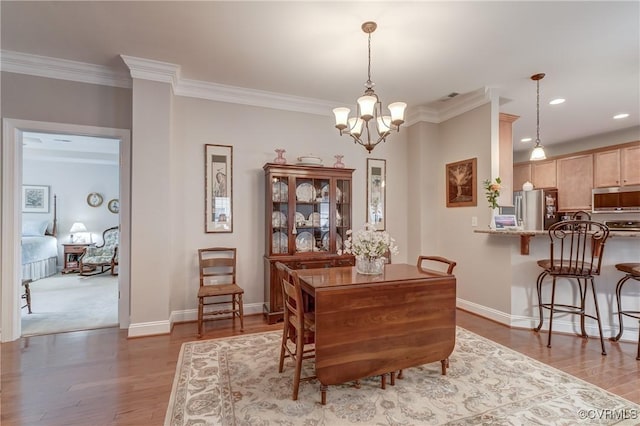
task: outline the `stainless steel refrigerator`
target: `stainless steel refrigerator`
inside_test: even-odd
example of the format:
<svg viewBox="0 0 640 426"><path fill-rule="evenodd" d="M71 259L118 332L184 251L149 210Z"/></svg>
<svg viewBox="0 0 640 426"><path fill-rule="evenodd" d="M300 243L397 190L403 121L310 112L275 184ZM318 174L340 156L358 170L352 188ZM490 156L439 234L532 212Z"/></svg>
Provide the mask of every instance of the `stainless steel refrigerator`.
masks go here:
<svg viewBox="0 0 640 426"><path fill-rule="evenodd" d="M558 193L557 189L540 189L528 191L518 191L514 192L514 198L515 214L519 224L522 224L524 230L546 230L554 223L559 221L560 217L557 211L558 201Z"/></svg>

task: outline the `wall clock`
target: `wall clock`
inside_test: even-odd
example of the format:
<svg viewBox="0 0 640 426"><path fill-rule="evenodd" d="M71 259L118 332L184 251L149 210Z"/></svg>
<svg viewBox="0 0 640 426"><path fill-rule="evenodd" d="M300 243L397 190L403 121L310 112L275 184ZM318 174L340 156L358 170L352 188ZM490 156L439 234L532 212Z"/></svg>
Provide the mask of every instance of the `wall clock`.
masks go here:
<svg viewBox="0 0 640 426"><path fill-rule="evenodd" d="M103 196L98 193L92 192L94 193L90 193L87 197L87 202L90 206L95 207L96 207L100 206L103 202Z"/></svg>
<svg viewBox="0 0 640 426"><path fill-rule="evenodd" d="M118 214L119 212L119 200L117 199L113 199L108 202L108 207L109 211L115 214Z"/></svg>

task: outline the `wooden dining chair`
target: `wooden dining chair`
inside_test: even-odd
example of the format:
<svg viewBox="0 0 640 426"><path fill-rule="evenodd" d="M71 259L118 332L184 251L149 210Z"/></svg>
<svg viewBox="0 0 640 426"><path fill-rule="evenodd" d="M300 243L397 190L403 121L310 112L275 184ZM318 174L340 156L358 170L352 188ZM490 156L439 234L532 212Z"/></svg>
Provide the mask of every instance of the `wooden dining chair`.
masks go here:
<svg viewBox="0 0 640 426"><path fill-rule="evenodd" d="M439 256L418 256L416 266L420 269L425 269L424 265L426 264L444 272L446 267L446 273L450 275L452 274L454 269L457 264L455 261ZM441 369L442 375L446 375L446 370L449 366L449 358L441 360ZM399 379L403 379L403 370L399 370L397 377ZM391 385L395 385L395 380L394 373L391 373Z"/></svg>
<svg viewBox="0 0 640 426"><path fill-rule="evenodd" d="M456 262L443 257L437 256L419 256L417 260L417 268L424 269L423 265L426 260L430 266L434 266L439 269L445 267L442 265L446 265L446 273L450 275L457 264Z"/></svg>
<svg viewBox="0 0 640 426"><path fill-rule="evenodd" d="M275 263L281 284L283 299L283 315L284 321L279 364L279 373L283 372L285 358L289 357L293 359L295 363L292 396L292 400L297 400L300 382L315 379L316 375L301 378L303 360L315 358L315 319L312 312L305 312L301 289L297 273L279 261Z"/></svg>
<svg viewBox="0 0 640 426"><path fill-rule="evenodd" d="M202 338L204 321L233 318L235 327L235 318L238 317L240 321L240 331L243 331L243 297L244 291L236 282L236 248L216 247L198 249L199 269L200 273L199 282L200 286L198 292L198 337Z"/></svg>

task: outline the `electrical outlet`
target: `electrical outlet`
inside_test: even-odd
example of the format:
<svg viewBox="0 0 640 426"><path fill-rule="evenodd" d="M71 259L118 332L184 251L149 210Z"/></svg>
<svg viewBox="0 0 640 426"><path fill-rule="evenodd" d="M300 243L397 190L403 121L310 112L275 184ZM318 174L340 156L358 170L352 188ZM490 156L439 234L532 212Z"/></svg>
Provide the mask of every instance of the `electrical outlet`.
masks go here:
<svg viewBox="0 0 640 426"><path fill-rule="evenodd" d="M477 227L478 225L478 221L476 216L472 216L471 221L471 226L473 227Z"/></svg>

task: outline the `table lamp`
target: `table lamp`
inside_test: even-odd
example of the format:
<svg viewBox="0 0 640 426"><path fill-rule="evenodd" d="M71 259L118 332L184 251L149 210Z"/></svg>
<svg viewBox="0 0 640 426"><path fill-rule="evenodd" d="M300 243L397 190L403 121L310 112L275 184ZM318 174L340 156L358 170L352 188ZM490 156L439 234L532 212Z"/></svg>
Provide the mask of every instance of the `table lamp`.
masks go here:
<svg viewBox="0 0 640 426"><path fill-rule="evenodd" d="M70 237L71 243L75 243L73 234L75 234L83 232L87 232L87 228L86 227L83 223L79 222L75 222L70 229Z"/></svg>

